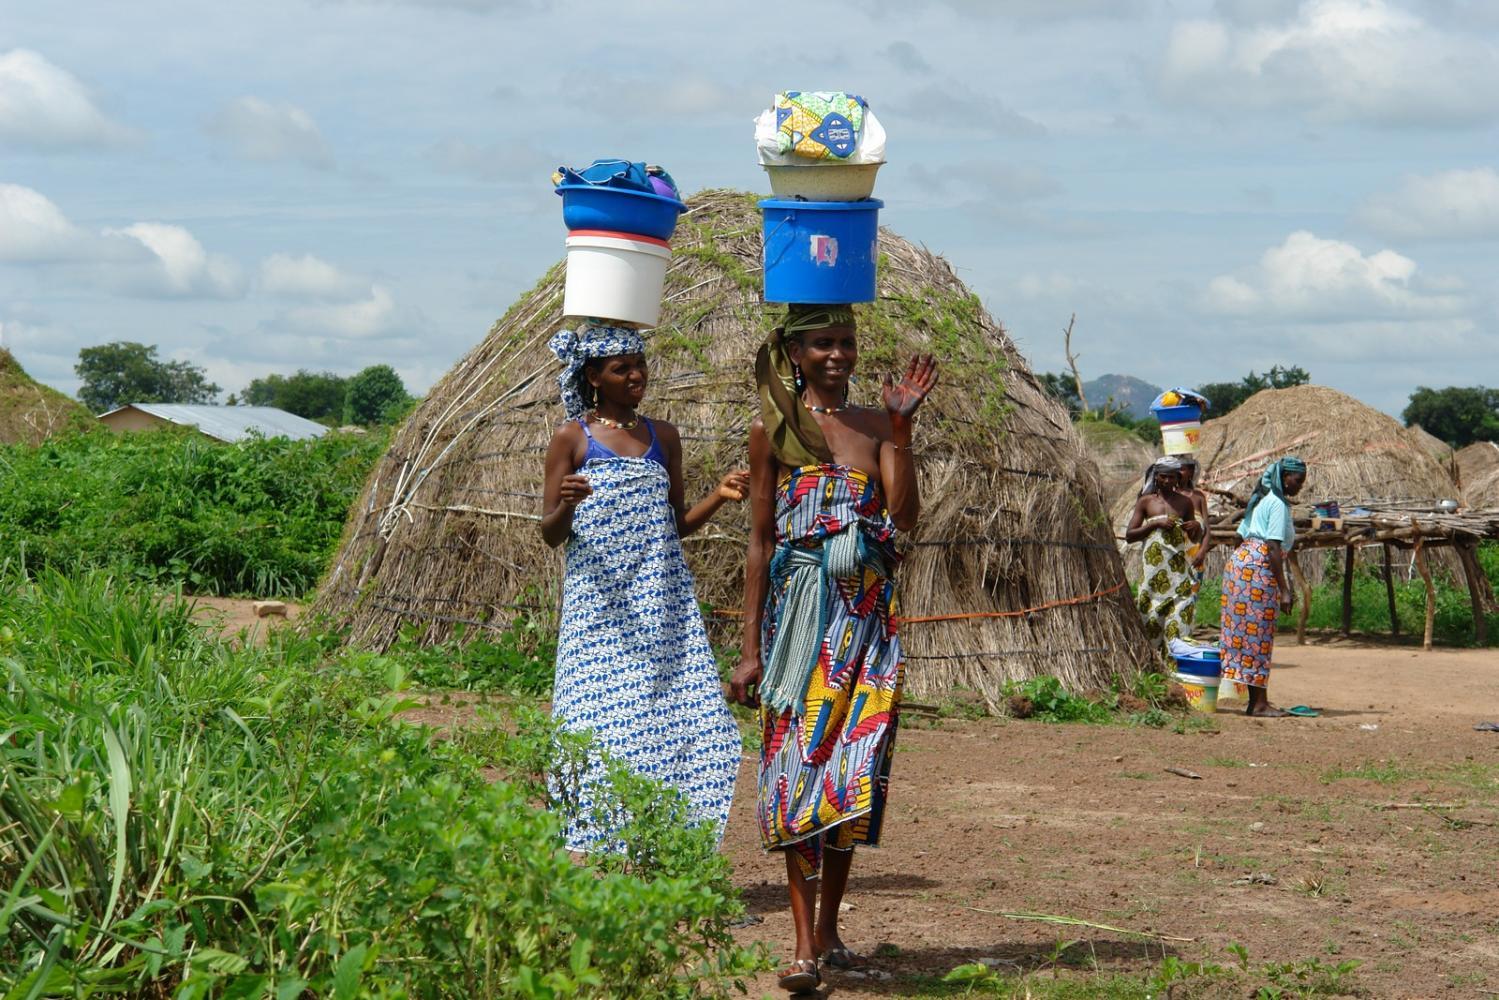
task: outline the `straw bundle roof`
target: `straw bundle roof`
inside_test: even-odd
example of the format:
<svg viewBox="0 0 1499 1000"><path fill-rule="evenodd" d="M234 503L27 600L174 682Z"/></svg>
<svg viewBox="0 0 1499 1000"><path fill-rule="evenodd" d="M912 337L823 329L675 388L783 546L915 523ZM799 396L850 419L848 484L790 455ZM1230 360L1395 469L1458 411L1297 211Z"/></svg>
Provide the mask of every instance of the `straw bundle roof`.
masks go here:
<svg viewBox="0 0 1499 1000"><path fill-rule="evenodd" d="M1465 500L1472 507L1488 509L1499 509L1499 443L1483 441L1470 444L1458 452L1455 460L1458 467Z"/></svg>
<svg viewBox="0 0 1499 1000"><path fill-rule="evenodd" d="M1042 391L1006 334L940 258L887 231L881 231L879 303L860 307L860 360L854 402L878 406L879 374L897 368L915 351L933 352L943 364L942 381L918 416L916 453L924 500L921 525L903 544L902 611L908 617L1004 614L905 624L909 687L918 697L966 685L997 701L1003 680L1052 673L1073 689L1097 686L1138 669L1150 656L1103 513L1096 471L1064 410ZM383 648L414 628L426 642L445 641L464 622L468 637L525 616L539 628L554 628L562 571L560 552L546 548L537 531L545 446L562 415L547 338L562 326L563 268L560 263L518 301L401 426L351 514L344 540L317 600L318 609L349 628L352 643ZM660 325L647 340L652 375L643 412L673 422L682 432L688 501L710 489L723 472L746 463L747 428L755 415L752 364L755 349L783 312L761 303L761 222L752 195L712 190L693 197L677 230ZM731 506L684 544L716 641L737 644L748 508Z"/></svg>
<svg viewBox="0 0 1499 1000"><path fill-rule="evenodd" d="M0 443L36 445L55 434L89 429L98 425L87 409L65 395L32 379L8 350L0 348Z"/></svg>
<svg viewBox="0 0 1499 1000"><path fill-rule="evenodd" d="M1308 482L1297 500L1300 506L1333 499L1348 507L1361 503L1382 510L1431 510L1436 500L1457 497L1458 490L1446 467L1424 448L1421 440L1391 417L1339 391L1323 386L1306 385L1291 388L1263 390L1226 415L1204 422L1197 457L1203 469L1198 483L1208 490L1223 490L1246 500L1266 466L1278 458L1294 454L1308 462ZM1130 486L1112 500L1110 518L1123 550L1122 536L1137 497L1137 487ZM1323 579L1322 560L1307 559L1305 569L1314 585ZM1215 518L1231 514L1223 499L1210 495L1210 511ZM1224 552L1214 548L1206 571L1212 575L1220 571ZM1435 562L1445 571L1452 571L1457 564L1438 555ZM1138 574L1137 560L1126 559L1131 574Z"/></svg>
<svg viewBox="0 0 1499 1000"><path fill-rule="evenodd" d="M1261 391L1226 416L1205 422L1198 454L1204 470L1204 485L1248 496L1264 467L1277 458L1294 453L1307 461L1310 470L1301 501L1374 502L1390 506L1413 505L1429 506L1435 500L1456 497L1456 484L1440 462L1391 417L1339 391L1322 386L1308 385Z"/></svg>

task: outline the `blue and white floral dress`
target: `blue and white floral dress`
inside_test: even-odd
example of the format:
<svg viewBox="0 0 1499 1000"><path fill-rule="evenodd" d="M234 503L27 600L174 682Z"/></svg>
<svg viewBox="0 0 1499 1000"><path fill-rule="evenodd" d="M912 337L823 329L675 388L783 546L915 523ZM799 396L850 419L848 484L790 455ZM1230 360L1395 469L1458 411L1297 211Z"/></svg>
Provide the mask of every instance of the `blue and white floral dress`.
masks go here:
<svg viewBox="0 0 1499 1000"><path fill-rule="evenodd" d="M580 472L587 477L594 492L577 506L567 547L552 713L565 731L592 731L597 746L635 771L676 789L686 798L693 822L712 823L720 836L728 816L741 752L741 739L723 697L720 680L676 527L665 458L650 421L651 447L642 457L618 456L594 440L585 421L579 420L588 439L588 452ZM616 834L599 815L591 787L601 776L601 765L592 760L576 791L577 800L568 817L567 847L582 853L618 849Z"/></svg>

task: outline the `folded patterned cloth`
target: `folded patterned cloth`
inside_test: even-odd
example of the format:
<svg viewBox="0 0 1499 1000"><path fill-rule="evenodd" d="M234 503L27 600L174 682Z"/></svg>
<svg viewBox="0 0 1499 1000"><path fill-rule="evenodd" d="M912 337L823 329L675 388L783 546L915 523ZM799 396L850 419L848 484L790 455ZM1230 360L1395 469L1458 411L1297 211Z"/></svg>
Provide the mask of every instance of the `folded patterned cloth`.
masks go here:
<svg viewBox="0 0 1499 1000"><path fill-rule="evenodd" d="M775 95L771 107L757 118L756 138L762 163L777 165L813 162L863 164L884 162L885 132L862 97L844 92L784 91Z"/></svg>

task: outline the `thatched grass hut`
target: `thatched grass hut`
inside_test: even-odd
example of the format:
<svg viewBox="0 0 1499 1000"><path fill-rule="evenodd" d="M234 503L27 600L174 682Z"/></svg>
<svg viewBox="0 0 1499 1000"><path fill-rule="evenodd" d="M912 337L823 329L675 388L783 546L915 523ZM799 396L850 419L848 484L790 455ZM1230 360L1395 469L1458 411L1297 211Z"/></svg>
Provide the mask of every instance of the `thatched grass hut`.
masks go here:
<svg viewBox="0 0 1499 1000"><path fill-rule="evenodd" d="M1499 509L1499 443L1483 441L1470 444L1458 452L1455 460L1459 470L1459 475L1465 501L1470 507L1484 509Z"/></svg>
<svg viewBox="0 0 1499 1000"><path fill-rule="evenodd" d="M1201 483L1206 489L1235 494L1241 508L1266 465L1278 458L1295 453L1307 461L1310 472L1299 505L1335 500L1347 507L1359 504L1377 505L1381 510L1430 510L1436 501L1458 497L1458 488L1444 465L1427 452L1421 441L1391 417L1339 391L1323 386L1306 385L1291 388L1262 390L1227 415L1205 422L1197 455L1203 470ZM1116 498L1110 512L1118 537L1122 535L1135 499L1129 493ZM1323 579L1322 562L1308 558L1306 568L1313 584ZM1459 569L1456 561L1438 557L1436 563L1453 574ZM1209 508L1226 514L1230 505L1221 497ZM1211 574L1221 568L1222 551L1207 566Z"/></svg>
<svg viewBox="0 0 1499 1000"><path fill-rule="evenodd" d="M1006 334L940 258L884 230L880 239L880 302L860 309L862 383L855 386L856 402L878 405L878 373L896 368L914 351L933 351L944 363L943 380L918 419L917 457L925 501L922 525L905 543L901 575L911 690L920 697L966 686L997 700L1002 680L1053 673L1074 689L1101 686L1146 664L1149 653L1103 513L1096 472L1064 410L1042 391ZM427 642L444 641L464 622L469 637L527 614L539 627L554 628L562 563L537 532L544 448L561 415L547 338L562 326L563 269L560 263L515 304L402 425L358 502L316 605L364 645L383 648L414 627ZM693 197L676 234L661 323L648 340L652 379L645 410L676 423L683 435L688 496L701 495L723 471L745 463L747 428L754 415L752 355L781 312L760 303L761 224L753 196L716 190ZM748 511L736 507L685 545L717 639L733 645L741 594Z"/></svg>
<svg viewBox="0 0 1499 1000"><path fill-rule="evenodd" d="M0 443L35 445L56 434L87 430L97 427L97 422L85 407L59 392L32 379L8 350L0 348Z"/></svg>

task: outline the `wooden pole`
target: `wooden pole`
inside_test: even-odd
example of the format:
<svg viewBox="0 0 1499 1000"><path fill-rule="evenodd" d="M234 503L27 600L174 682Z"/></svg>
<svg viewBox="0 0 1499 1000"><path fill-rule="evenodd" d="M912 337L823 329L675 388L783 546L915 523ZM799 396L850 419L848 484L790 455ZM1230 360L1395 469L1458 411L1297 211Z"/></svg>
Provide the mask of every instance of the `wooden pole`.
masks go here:
<svg viewBox="0 0 1499 1000"><path fill-rule="evenodd" d="M1383 570L1386 589L1390 623L1392 635L1398 637L1400 633L1393 579L1391 547L1388 543L1383 543Z"/></svg>
<svg viewBox="0 0 1499 1000"><path fill-rule="evenodd" d="M1299 645L1305 645L1306 625L1308 619L1311 594L1311 589L1299 564L1298 553L1296 549L1290 553L1288 561L1290 565L1293 585L1297 587L1301 597L1297 626L1297 640Z"/></svg>
<svg viewBox="0 0 1499 1000"><path fill-rule="evenodd" d="M1425 585L1426 598L1423 649L1429 652L1432 648L1435 607L1435 590L1432 576L1426 561L1423 542L1418 538L1414 544L1414 561Z"/></svg>
<svg viewBox="0 0 1499 1000"><path fill-rule="evenodd" d="M1477 645L1481 647L1487 644L1487 626L1485 608L1478 580L1482 568L1478 565L1474 547L1466 543L1456 546L1468 586L1473 617Z"/></svg>
<svg viewBox="0 0 1499 1000"><path fill-rule="evenodd" d="M1347 545L1345 549L1345 556L1342 586L1342 605L1341 632L1346 639L1351 633L1352 607L1352 587L1355 551L1353 545Z"/></svg>

